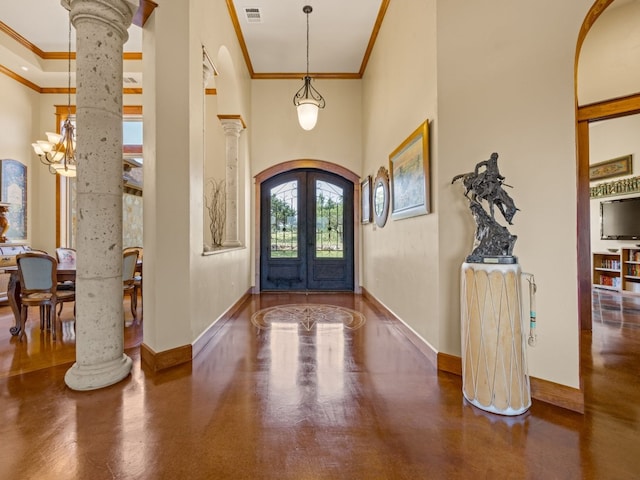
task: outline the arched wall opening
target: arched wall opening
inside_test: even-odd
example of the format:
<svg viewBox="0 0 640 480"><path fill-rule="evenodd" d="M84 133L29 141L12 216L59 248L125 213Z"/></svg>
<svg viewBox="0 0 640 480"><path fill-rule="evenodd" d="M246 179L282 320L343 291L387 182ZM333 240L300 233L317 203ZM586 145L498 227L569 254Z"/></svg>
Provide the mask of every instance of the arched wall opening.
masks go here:
<svg viewBox="0 0 640 480"><path fill-rule="evenodd" d="M614 118L640 113L640 93L618 98L612 98L580 106L578 91L578 75L581 50L587 35L595 23L605 10L613 4L615 0L596 0L585 18L578 37L574 68L574 85L576 112L577 164L577 249L579 318L581 330L592 330L592 316L591 305L592 289L591 240L590 235L591 229L589 167L590 163L589 146L589 124L596 121Z"/></svg>

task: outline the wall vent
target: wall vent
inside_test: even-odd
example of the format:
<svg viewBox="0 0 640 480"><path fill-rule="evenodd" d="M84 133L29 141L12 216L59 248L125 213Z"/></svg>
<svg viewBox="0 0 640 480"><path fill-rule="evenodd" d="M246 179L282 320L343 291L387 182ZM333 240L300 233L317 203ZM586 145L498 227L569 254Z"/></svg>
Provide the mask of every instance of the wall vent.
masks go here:
<svg viewBox="0 0 640 480"><path fill-rule="evenodd" d="M259 7L245 7L243 8L245 15L247 23L262 23L262 18L261 11Z"/></svg>

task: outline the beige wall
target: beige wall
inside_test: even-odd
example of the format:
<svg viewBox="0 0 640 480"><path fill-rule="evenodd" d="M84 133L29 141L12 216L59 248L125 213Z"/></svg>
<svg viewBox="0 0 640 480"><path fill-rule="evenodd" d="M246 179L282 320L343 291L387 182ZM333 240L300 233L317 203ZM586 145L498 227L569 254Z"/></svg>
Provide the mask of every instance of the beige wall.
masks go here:
<svg viewBox="0 0 640 480"><path fill-rule="evenodd" d="M38 210L39 206L34 204L33 185L38 178L38 172L34 172L39 163L30 145L37 137L39 125L39 95L31 89L22 85L5 75L0 74L0 129L2 136L0 143L0 159L15 159L27 165L27 200L28 204L27 219L28 236L33 237L34 215ZM35 157L36 163L31 162Z"/></svg>
<svg viewBox="0 0 640 480"><path fill-rule="evenodd" d="M472 170L475 164L495 151L500 154L500 167L509 184L514 185L513 195L519 211L510 230L519 237L514 250L524 270L535 274L538 284L539 346L529 350L531 375L574 387L579 386L579 369L576 264L576 170L573 77L574 54L579 28L592 2L583 0L558 8L557 2L548 1L525 4L495 0L478 4L453 0L420 3L391 2L364 80L364 173L375 173L377 166L386 164L388 153L425 118L432 119L432 181L434 214L390 223L383 229L365 231L364 245L365 286L440 352L460 355L460 266L472 247L474 224L459 186L449 184L454 175Z"/></svg>
<svg viewBox="0 0 640 480"><path fill-rule="evenodd" d="M205 131L213 133L206 138L207 149L218 150L224 156L224 144L220 146L220 136L214 133L220 124L205 124L205 99L202 81L202 44L206 46L210 55L214 55L225 42L236 70L236 95L242 99L239 105L248 105L249 84L241 53L224 3L192 0L186 4L168 3L155 10L145 27L143 38L143 51L145 78L143 101L145 119L144 140L145 149L144 178L145 313L144 342L155 351L163 351L194 342L224 311L241 297L250 287L249 249L240 249L215 255L203 256L204 221L203 207L205 156ZM248 150L247 132L243 132L240 141L239 168L240 226L241 236L246 237L248 217L244 213L249 171L247 166ZM249 111L223 112L240 115L250 125ZM218 91L221 98L226 92Z"/></svg>
<svg viewBox="0 0 640 480"><path fill-rule="evenodd" d="M551 0L525 4L494 0L481 5L458 1L438 1L438 72L440 127L439 146L442 185L455 174L469 171L478 160L486 159L493 150L500 154L500 168L508 183L515 187L511 193L520 209L510 230L519 237L514 250L524 270L535 274L537 282L538 346L528 349L530 372L533 376L573 387L579 387L579 331L577 305L576 226L576 168L574 94L574 60L578 31L593 1L582 0L560 7ZM441 285L453 293L440 311L443 328L440 346L445 351L459 352L458 305L457 301L458 265L470 248L454 238L470 238L473 226L460 190L445 187L440 197L442 213L439 232L441 241Z"/></svg>
<svg viewBox="0 0 640 480"><path fill-rule="evenodd" d="M437 117L436 36L436 1L432 0L423 2L391 2L387 12L363 80L363 175L375 175L381 166L389 169L389 154L426 119L431 120L431 195L432 214L394 221L390 217L383 229L373 223L363 226L363 286L434 347L438 348L439 324L439 305L442 300L438 260L440 249L438 238L438 220L441 214L438 190L442 188L438 179L439 172L437 133L440 128Z"/></svg>
<svg viewBox="0 0 640 480"><path fill-rule="evenodd" d="M296 110L292 102L294 94L302 85L302 80L253 80L252 85L252 123L250 131L252 150L251 162L252 174L256 174L275 164L294 159L313 159L327 161L341 165L356 173L360 173L362 157L361 146L362 101L361 96L361 80L313 80L314 87L322 94L326 101L326 107L320 111L316 127L310 131L303 130L298 123Z"/></svg>

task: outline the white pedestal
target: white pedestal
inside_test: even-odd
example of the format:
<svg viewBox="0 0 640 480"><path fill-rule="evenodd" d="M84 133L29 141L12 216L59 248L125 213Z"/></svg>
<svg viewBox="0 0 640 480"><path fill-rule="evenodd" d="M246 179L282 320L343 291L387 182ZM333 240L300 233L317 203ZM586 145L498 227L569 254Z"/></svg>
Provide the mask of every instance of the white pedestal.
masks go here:
<svg viewBox="0 0 640 480"><path fill-rule="evenodd" d="M530 385L527 371L526 354L526 343L522 318L520 278L522 277L519 264L491 264L466 263L462 264L461 318L463 395L472 405L487 411L504 415L518 415L524 413L531 405Z"/></svg>

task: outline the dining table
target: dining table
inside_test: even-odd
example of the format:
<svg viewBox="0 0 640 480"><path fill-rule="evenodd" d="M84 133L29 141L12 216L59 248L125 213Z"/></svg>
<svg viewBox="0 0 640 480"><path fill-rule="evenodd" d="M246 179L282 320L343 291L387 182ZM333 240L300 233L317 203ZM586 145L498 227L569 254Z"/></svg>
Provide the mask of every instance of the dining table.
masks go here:
<svg viewBox="0 0 640 480"><path fill-rule="evenodd" d="M10 327L10 331L11 335L16 336L20 334L21 330L20 320L21 302L21 288L19 271L17 266L8 266L2 268L2 272L10 274L7 290L7 294L8 302L14 315L15 325ZM71 281L75 283L76 275L76 266L74 262L68 263L57 263L57 279L58 283Z"/></svg>
<svg viewBox="0 0 640 480"><path fill-rule="evenodd" d="M20 318L21 304L21 288L19 275L17 266L7 266L0 268L0 271L10 274L7 290L7 294L8 302L14 315L15 324L9 328L11 335L16 336L20 334L21 330ZM76 266L75 262L62 262L57 264L57 281L59 284L63 282L75 282L76 278ZM136 266L136 272L142 274L142 260L138 259Z"/></svg>

